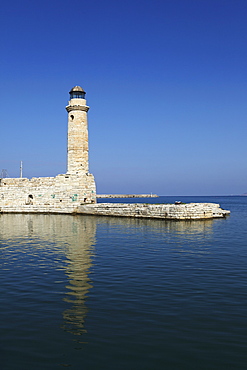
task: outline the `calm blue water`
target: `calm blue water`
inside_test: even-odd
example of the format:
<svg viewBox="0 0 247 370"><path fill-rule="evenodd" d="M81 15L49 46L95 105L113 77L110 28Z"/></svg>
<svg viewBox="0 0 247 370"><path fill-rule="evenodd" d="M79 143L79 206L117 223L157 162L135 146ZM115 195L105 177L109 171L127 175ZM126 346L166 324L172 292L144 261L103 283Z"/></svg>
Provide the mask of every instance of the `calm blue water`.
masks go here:
<svg viewBox="0 0 247 370"><path fill-rule="evenodd" d="M171 202L175 200L220 203L223 208L231 210L231 216L225 219L185 222L97 217L91 216L48 215L0 215L0 268L1 330L0 357L1 369L60 369L66 367L73 369L121 369L136 370L151 369L247 369L247 197L161 197L153 199L133 200L144 202Z"/></svg>

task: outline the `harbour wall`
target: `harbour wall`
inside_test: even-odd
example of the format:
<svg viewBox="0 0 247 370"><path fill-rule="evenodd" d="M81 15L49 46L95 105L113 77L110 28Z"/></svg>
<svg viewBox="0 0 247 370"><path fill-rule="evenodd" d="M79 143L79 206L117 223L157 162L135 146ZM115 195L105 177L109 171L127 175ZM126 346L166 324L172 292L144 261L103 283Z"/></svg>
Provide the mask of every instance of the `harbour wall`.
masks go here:
<svg viewBox="0 0 247 370"><path fill-rule="evenodd" d="M220 218L224 217L230 214L230 211L228 211L221 209L219 204L209 203L171 204L148 204L140 203L136 204L112 203L99 203L97 204L79 206L77 212L81 214L126 217L145 218L152 218L172 220L188 220Z"/></svg>
<svg viewBox="0 0 247 370"><path fill-rule="evenodd" d="M32 213L55 214L70 214L104 216L142 218L176 220L197 220L219 218L223 218L230 214L230 211L221 209L219 204L209 203L170 204L152 204L140 203L136 204L128 203L104 203L88 204L82 203L78 204L78 201L73 201L69 197L67 204L63 202L40 203L26 204L22 202L22 204L15 204L13 203L0 206L0 213Z"/></svg>
<svg viewBox="0 0 247 370"><path fill-rule="evenodd" d="M4 178L0 179L0 212L36 213L58 213L72 213L75 208L84 203L96 203L96 189L93 175L82 173L80 174L64 174L53 177L42 177L29 179L27 178Z"/></svg>

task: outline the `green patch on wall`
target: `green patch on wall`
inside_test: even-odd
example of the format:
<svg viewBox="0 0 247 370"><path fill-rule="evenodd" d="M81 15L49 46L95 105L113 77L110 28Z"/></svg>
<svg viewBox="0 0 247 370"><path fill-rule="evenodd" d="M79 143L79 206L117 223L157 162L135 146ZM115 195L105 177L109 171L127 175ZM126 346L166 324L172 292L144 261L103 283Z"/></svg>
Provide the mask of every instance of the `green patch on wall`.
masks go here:
<svg viewBox="0 0 247 370"><path fill-rule="evenodd" d="M71 197L72 201L77 201L78 195L79 194L75 194Z"/></svg>

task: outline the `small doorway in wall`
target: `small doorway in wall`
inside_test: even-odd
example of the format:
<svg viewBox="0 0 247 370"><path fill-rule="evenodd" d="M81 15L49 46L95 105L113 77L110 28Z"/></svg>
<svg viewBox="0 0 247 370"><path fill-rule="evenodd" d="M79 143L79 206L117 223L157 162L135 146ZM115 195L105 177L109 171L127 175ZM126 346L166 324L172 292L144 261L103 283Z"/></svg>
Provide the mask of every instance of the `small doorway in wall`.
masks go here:
<svg viewBox="0 0 247 370"><path fill-rule="evenodd" d="M31 194L29 195L28 196L27 203L26 204L32 205L33 203L33 195Z"/></svg>

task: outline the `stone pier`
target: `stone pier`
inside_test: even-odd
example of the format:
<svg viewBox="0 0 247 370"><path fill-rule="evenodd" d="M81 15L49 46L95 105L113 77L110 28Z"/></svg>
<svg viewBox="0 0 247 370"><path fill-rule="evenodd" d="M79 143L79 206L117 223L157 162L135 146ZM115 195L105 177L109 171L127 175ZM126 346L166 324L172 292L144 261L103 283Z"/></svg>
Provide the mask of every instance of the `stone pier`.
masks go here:
<svg viewBox="0 0 247 370"><path fill-rule="evenodd" d="M121 203L97 203L99 204L87 205L83 205L79 207L77 212L80 214L124 217L147 218L152 218L172 220L194 220L218 218L223 218L230 214L230 211L221 209L219 204L209 203L200 203L178 204L157 204L131 203L127 204Z"/></svg>

